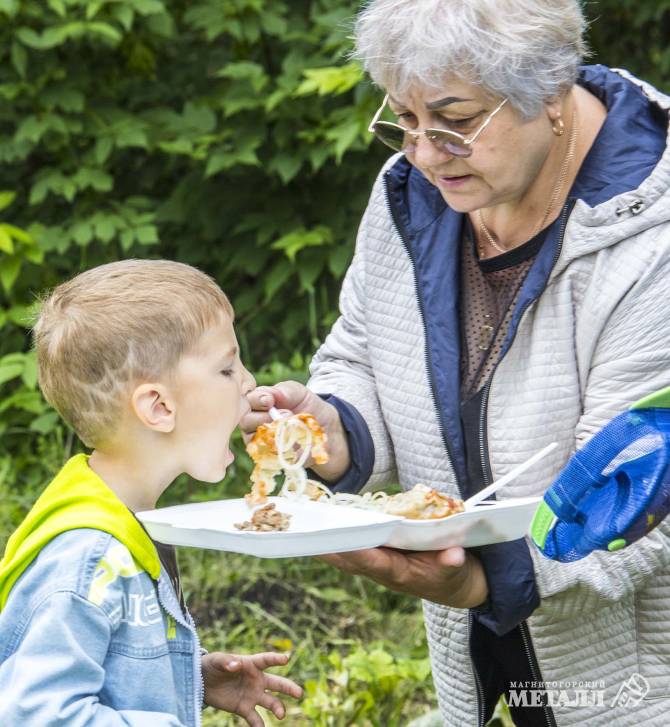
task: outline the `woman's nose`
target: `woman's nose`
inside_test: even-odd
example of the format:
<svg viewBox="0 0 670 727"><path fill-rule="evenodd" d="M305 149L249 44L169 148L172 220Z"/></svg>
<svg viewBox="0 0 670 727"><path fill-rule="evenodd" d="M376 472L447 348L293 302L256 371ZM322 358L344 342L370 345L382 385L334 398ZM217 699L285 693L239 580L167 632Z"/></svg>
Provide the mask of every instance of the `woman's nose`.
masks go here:
<svg viewBox="0 0 670 727"><path fill-rule="evenodd" d="M417 167L427 169L449 161L454 155L445 149L439 147L425 136L424 132L415 136L414 143L415 148L411 160L415 163Z"/></svg>

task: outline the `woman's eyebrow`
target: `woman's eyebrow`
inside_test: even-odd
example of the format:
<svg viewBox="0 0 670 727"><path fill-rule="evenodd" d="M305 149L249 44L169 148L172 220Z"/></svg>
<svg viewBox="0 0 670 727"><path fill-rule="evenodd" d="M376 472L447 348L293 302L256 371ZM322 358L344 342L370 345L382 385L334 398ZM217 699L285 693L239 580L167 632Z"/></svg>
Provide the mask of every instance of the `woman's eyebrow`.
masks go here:
<svg viewBox="0 0 670 727"><path fill-rule="evenodd" d="M436 110L444 107L454 103L458 103L462 102L471 101L475 99L469 99L451 96L424 104L427 110Z"/></svg>

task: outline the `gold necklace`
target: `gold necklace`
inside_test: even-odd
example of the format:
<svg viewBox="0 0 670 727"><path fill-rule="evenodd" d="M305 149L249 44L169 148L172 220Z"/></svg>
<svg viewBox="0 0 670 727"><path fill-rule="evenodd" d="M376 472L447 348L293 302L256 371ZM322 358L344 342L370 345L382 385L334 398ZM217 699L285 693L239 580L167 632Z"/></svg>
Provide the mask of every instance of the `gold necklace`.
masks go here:
<svg viewBox="0 0 670 727"><path fill-rule="evenodd" d="M574 157L578 131L577 116L577 111L575 107L572 114L571 123L571 131L568 144L568 148L551 198L542 218L536 226L528 239L535 237L543 228L563 189L566 181L570 164ZM482 210L480 208L477 212L477 216L480 228L488 243L496 250L501 253L507 252L512 248L504 248L496 242L492 234L484 222ZM478 251L480 258L485 258L485 250L483 245L478 244Z"/></svg>

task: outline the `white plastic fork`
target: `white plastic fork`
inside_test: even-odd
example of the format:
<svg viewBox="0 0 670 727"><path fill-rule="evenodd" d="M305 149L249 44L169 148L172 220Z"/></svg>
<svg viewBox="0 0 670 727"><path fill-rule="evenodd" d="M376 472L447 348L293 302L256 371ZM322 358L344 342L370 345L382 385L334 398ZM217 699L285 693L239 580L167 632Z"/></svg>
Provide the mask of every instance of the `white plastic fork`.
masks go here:
<svg viewBox="0 0 670 727"><path fill-rule="evenodd" d="M464 506L467 511L471 509L514 479L525 471L552 451L558 446L558 442L553 442L541 450L503 476L499 479L464 501Z"/></svg>
<svg viewBox="0 0 670 727"><path fill-rule="evenodd" d="M282 415L282 414L277 408L273 406L268 409L268 413L273 421L275 421L283 418L287 415Z"/></svg>

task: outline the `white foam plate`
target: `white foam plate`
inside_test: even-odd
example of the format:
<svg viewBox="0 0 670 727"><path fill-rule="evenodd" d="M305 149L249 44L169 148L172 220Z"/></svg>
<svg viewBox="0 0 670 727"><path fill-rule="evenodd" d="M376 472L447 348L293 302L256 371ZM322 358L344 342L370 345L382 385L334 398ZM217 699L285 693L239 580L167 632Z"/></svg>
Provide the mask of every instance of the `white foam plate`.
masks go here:
<svg viewBox="0 0 670 727"><path fill-rule="evenodd" d="M472 547L517 539L526 534L540 498L523 498L479 504L469 511L438 520L420 521L403 519L374 511L315 502L294 501L284 498L272 497L279 510L292 516L289 530L281 532L252 532L235 530L234 524L249 519L252 512L242 498L189 504L136 513L153 539L164 543L242 553L267 558L308 556L355 550L383 545L406 550L436 550L454 546Z"/></svg>
<svg viewBox="0 0 670 727"><path fill-rule="evenodd" d="M385 544L390 547L417 551L438 550L454 546L471 547L515 540L526 535L541 497L530 498L516 498L505 501L486 501L474 506L471 510L441 519L423 521L404 519L395 526L389 539Z"/></svg>
<svg viewBox="0 0 670 727"><path fill-rule="evenodd" d="M250 519L252 511L242 498L189 504L136 513L152 538L163 543L213 549L247 554L265 558L309 556L374 547L384 544L401 518L368 510L336 506L310 501L295 501L285 498L272 497L268 500L275 503L281 512L291 515L291 522L288 531L266 532L239 531L233 525Z"/></svg>

